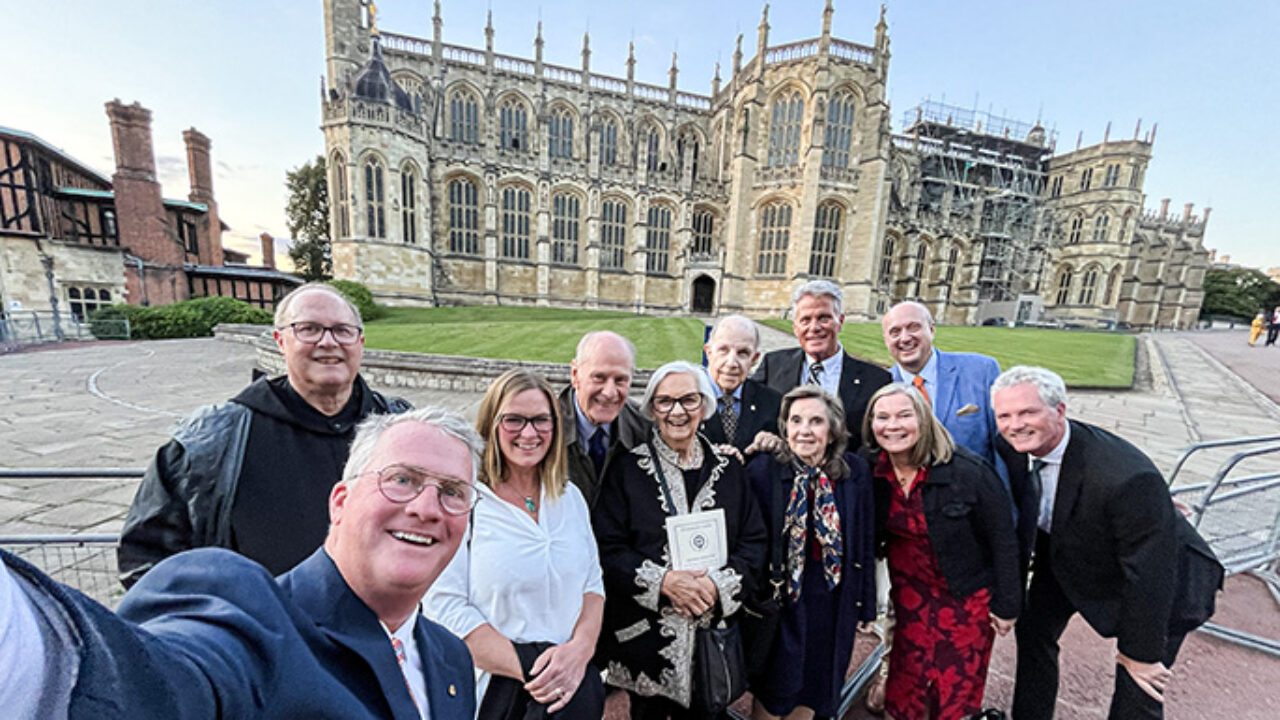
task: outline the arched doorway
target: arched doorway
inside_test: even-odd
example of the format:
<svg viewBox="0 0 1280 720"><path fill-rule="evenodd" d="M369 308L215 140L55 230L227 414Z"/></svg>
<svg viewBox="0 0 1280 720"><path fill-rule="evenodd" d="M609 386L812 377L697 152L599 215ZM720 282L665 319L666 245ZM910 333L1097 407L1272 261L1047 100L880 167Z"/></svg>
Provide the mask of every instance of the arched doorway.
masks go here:
<svg viewBox="0 0 1280 720"><path fill-rule="evenodd" d="M714 311L716 282L709 276L701 275L692 282L692 294L691 311L696 314L710 314Z"/></svg>

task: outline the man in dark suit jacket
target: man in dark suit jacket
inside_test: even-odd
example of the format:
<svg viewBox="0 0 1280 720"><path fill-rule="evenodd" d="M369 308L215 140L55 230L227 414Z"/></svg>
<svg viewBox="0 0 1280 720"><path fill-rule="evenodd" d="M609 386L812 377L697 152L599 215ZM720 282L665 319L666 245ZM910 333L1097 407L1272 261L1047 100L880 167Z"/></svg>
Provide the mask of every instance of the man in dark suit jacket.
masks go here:
<svg viewBox="0 0 1280 720"><path fill-rule="evenodd" d="M569 480L577 485L590 506L594 506L603 479L618 456L626 454L637 444L646 441L651 424L629 398L630 386L634 372L635 348L629 340L611 331L592 331L583 336L578 345L571 367L571 385L562 391L558 399L564 420Z"/></svg>
<svg viewBox="0 0 1280 720"><path fill-rule="evenodd" d="M1058 687L1058 640L1072 615L1078 611L1099 635L1118 639L1116 680L1109 718L1163 718L1163 698L1173 661L1186 634L1211 616L1224 571L1207 545L1175 509L1163 477L1143 452L1124 440L1100 428L1066 419L1066 388L1059 376L1043 368L1017 366L998 376L991 390L1001 442L997 444L1007 463L1019 513L1018 530L1024 562L1034 554L1034 570L1026 608L1016 626L1018 660L1013 710L1014 720L1051 719Z"/></svg>
<svg viewBox="0 0 1280 720"><path fill-rule="evenodd" d="M717 395L717 409L703 423L703 432L713 444L730 444L747 455L761 450L772 451L781 446L777 424L782 395L764 384L747 378L750 369L759 358L759 332L754 321L742 315L728 315L717 321L704 348L708 363L707 370ZM733 426L732 434L726 433L726 425Z"/></svg>
<svg viewBox="0 0 1280 720"><path fill-rule="evenodd" d="M474 674L469 652L461 640L417 612L422 595L448 563L466 531L481 441L462 416L430 407L407 414L374 416L358 430L343 477L330 494L331 529L321 549L275 581L261 565L227 550L207 548L180 553L161 562L127 593L116 614L7 553L0 552L0 602L5 642L0 644L0 703L6 717L135 718L370 718L471 720L475 712Z"/></svg>
<svg viewBox="0 0 1280 720"><path fill-rule="evenodd" d="M815 280L800 286L793 294L792 316L794 333L800 343L800 348L768 352L752 377L782 394L801 384L816 383L828 392L840 398L844 407L846 426L850 428L848 449L854 452L862 443L856 428L860 428L867 404L872 394L882 386L891 382L890 374L878 366L856 359L845 353L838 337L845 318L842 310L843 296L839 286L829 281Z"/></svg>

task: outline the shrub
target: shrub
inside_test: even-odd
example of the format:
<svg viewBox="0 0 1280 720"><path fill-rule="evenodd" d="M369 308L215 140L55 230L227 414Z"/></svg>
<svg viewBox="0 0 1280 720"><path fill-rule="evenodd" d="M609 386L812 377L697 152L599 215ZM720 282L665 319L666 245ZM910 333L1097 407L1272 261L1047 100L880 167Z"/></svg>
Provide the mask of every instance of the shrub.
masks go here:
<svg viewBox="0 0 1280 720"><path fill-rule="evenodd" d="M387 314L385 308L375 303L371 291L364 285L358 282L346 280L331 280L328 284L337 289L357 307L364 322L375 320L383 317Z"/></svg>
<svg viewBox="0 0 1280 720"><path fill-rule="evenodd" d="M91 315L90 321L96 335L103 337L98 331L111 332L121 318L129 319L132 337L136 339L161 339L212 336L213 327L222 323L251 324L271 324L272 314L242 301L224 297L204 297L161 306L143 307L120 304L100 309Z"/></svg>

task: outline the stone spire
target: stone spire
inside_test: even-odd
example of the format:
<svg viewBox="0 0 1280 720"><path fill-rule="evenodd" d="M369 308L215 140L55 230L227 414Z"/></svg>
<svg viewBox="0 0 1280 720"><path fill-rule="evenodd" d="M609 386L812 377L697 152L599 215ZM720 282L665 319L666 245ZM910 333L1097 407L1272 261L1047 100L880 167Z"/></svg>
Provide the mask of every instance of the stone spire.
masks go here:
<svg viewBox="0 0 1280 720"><path fill-rule="evenodd" d="M629 47L628 58L626 62L627 68L627 76L628 88L634 81L635 68L636 60L634 50L634 42L629 42Z"/></svg>
<svg viewBox="0 0 1280 720"><path fill-rule="evenodd" d="M433 38L432 42L433 56L436 62L440 62L442 58L442 29L443 23L441 11L441 4L440 0L435 0L434 5L434 10L432 18L433 32Z"/></svg>
<svg viewBox="0 0 1280 720"><path fill-rule="evenodd" d="M536 35L534 43L535 55L535 69L537 77L541 77L543 64L543 50L545 44L542 33L542 21L538 20L536 28Z"/></svg>
<svg viewBox="0 0 1280 720"><path fill-rule="evenodd" d="M591 53L589 42L589 32L584 32L581 55L582 57L582 68L583 72L589 72L589 61Z"/></svg>
<svg viewBox="0 0 1280 720"><path fill-rule="evenodd" d="M669 88L674 91L677 85L678 70L677 61L677 52L673 51L672 56L672 63L669 72Z"/></svg>
<svg viewBox="0 0 1280 720"><path fill-rule="evenodd" d="M721 87L720 63L716 61L712 82L712 95L713 97L719 94Z"/></svg>
<svg viewBox="0 0 1280 720"><path fill-rule="evenodd" d="M492 11L488 10L486 24L484 31L486 40L485 59L486 57L486 67L493 68L494 46L494 29L492 23Z"/></svg>
<svg viewBox="0 0 1280 720"><path fill-rule="evenodd" d="M758 33L757 54L760 59L761 67L763 67L763 57L768 45L768 35L770 27L768 21L769 4L767 2L763 8L761 21L758 27Z"/></svg>
<svg viewBox="0 0 1280 720"><path fill-rule="evenodd" d="M887 34L886 5L882 4L880 10L879 20L875 28L875 40L877 50L882 52L887 51L889 42Z"/></svg>
<svg viewBox="0 0 1280 720"><path fill-rule="evenodd" d="M733 76L735 77L741 72L742 58L742 46L743 36L740 32L736 39L735 52L734 50L732 61L732 68Z"/></svg>
<svg viewBox="0 0 1280 720"><path fill-rule="evenodd" d="M826 0L825 6L823 11L822 34L823 37L830 37L833 13L834 12L833 7L832 0Z"/></svg>

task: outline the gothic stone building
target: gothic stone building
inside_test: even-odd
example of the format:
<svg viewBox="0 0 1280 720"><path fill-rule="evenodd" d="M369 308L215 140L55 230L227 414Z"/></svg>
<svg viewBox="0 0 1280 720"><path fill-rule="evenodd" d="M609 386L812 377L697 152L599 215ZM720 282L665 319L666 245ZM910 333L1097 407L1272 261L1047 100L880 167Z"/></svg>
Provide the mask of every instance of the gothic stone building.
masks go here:
<svg viewBox="0 0 1280 720"><path fill-rule="evenodd" d="M1150 328L1188 325L1197 315L1206 254L1201 245L1204 223L1186 213L1181 221L1142 212L1141 182L1154 136L1055 155L1043 129L997 123L922 104L903 133L892 133L885 90L891 52L883 10L869 46L831 37L832 3L824 9L819 37L770 46L767 5L748 60L739 35L727 83L717 70L708 96L680 90L674 54L666 88L634 81L635 52L628 54L626 79L592 73L589 37L584 36L579 69L545 64L540 26L531 59L495 54L491 18L484 49L445 44L440 2L436 1L431 40L382 32L359 0L324 1L327 63L322 122L330 177L335 274L363 282L384 302L403 304L537 304L666 314L740 312L758 316L785 314L793 287L811 278L829 278L844 287L848 315L870 319L901 298L919 298L944 322L975 323L989 304L1038 295L1052 317Z"/></svg>

